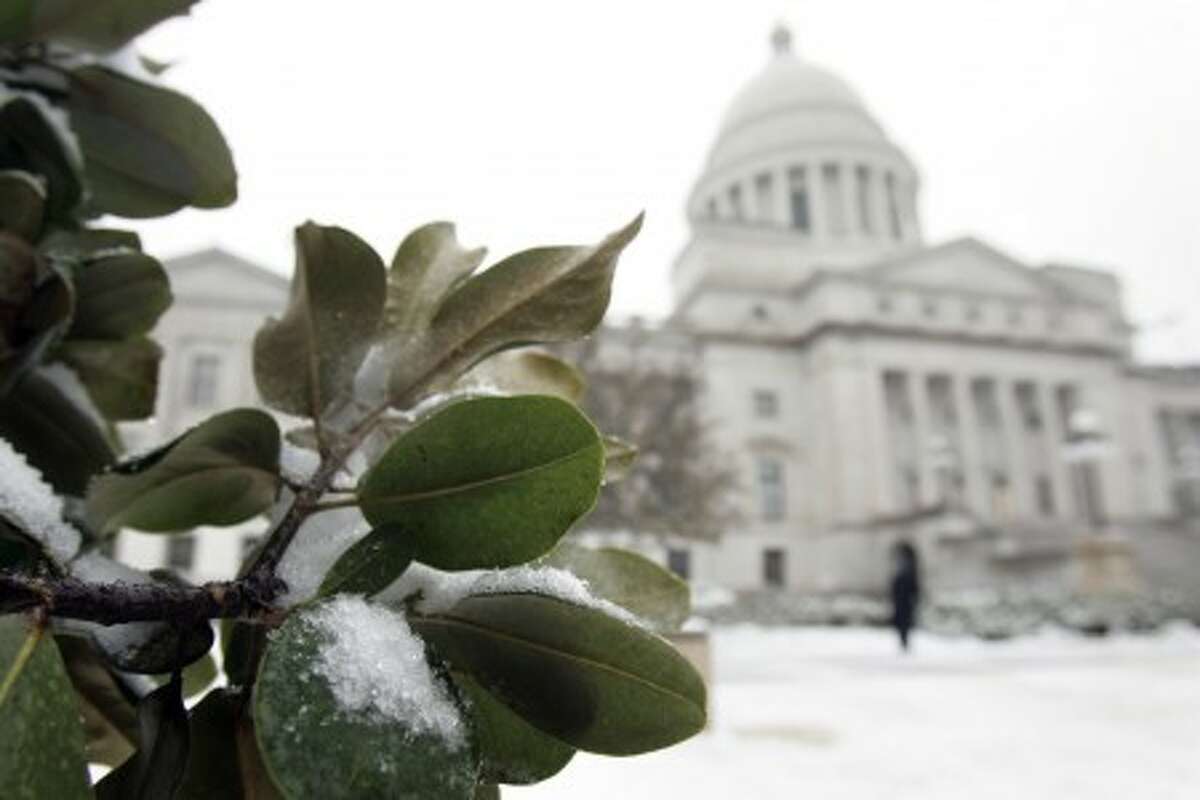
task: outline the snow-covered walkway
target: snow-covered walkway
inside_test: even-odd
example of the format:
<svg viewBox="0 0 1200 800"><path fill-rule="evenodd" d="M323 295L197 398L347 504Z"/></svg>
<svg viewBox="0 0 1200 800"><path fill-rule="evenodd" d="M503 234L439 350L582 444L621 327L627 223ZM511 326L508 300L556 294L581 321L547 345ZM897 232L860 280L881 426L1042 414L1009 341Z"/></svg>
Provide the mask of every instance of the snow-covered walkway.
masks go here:
<svg viewBox="0 0 1200 800"><path fill-rule="evenodd" d="M579 755L562 774L540 785L523 789L505 787L504 797L633 800L844 798L1013 800L1117 798L1194 799L1200 792L1200 630L1181 624L1156 634L1089 639L1058 631L1001 643L919 636L913 656L901 657L886 630L718 628L713 637L715 678L711 731L677 748L628 760Z"/></svg>

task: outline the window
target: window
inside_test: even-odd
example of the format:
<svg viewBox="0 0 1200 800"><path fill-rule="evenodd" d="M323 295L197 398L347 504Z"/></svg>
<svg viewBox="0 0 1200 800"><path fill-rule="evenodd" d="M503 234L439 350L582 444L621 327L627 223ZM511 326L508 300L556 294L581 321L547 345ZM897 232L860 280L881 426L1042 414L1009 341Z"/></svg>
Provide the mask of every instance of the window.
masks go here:
<svg viewBox="0 0 1200 800"><path fill-rule="evenodd" d="M902 237L902 227L896 183L894 175L890 172L885 174L885 186L888 209L889 220L892 238L899 241Z"/></svg>
<svg viewBox="0 0 1200 800"><path fill-rule="evenodd" d="M192 568L195 551L195 538L190 534L178 534L168 538L167 555L167 567L180 572L187 572Z"/></svg>
<svg viewBox="0 0 1200 800"><path fill-rule="evenodd" d="M789 187L790 222L793 228L807 234L811 228L809 197L806 171L804 167L793 167L788 171Z"/></svg>
<svg viewBox="0 0 1200 800"><path fill-rule="evenodd" d="M829 225L829 230L832 235L838 237L844 236L847 232L844 192L842 184L842 177L840 166L835 163L827 163L822 166L822 181L824 188L825 209Z"/></svg>
<svg viewBox="0 0 1200 800"><path fill-rule="evenodd" d="M1024 381L1016 384L1015 389L1015 395L1023 426L1027 432L1036 432L1042 430L1043 422L1040 410L1035 385L1031 382Z"/></svg>
<svg viewBox="0 0 1200 800"><path fill-rule="evenodd" d="M936 300L932 298L925 298L922 302L922 311L925 316L932 319L937 317L938 313L938 305Z"/></svg>
<svg viewBox="0 0 1200 800"><path fill-rule="evenodd" d="M872 218L873 212L871 197L871 182L868 167L864 165L859 165L855 168L857 205L860 228L864 234L871 234L873 230Z"/></svg>
<svg viewBox="0 0 1200 800"><path fill-rule="evenodd" d="M194 408L202 408L215 406L218 399L220 364L220 358L214 354L196 354L192 357L188 373L186 400L187 405Z"/></svg>
<svg viewBox="0 0 1200 800"><path fill-rule="evenodd" d="M715 196L708 199L706 206L706 213L708 218L713 220L717 219L719 215L718 210L718 204Z"/></svg>
<svg viewBox="0 0 1200 800"><path fill-rule="evenodd" d="M755 198L755 207L758 219L763 222L772 222L775 218L773 196L773 185L772 176L767 173L756 175L754 182Z"/></svg>
<svg viewBox="0 0 1200 800"><path fill-rule="evenodd" d="M786 567L785 552L778 548L766 548L763 552L763 577L764 585L773 588L779 588L784 586L786 581Z"/></svg>
<svg viewBox="0 0 1200 800"><path fill-rule="evenodd" d="M752 316L757 320L766 320L768 317L768 311L765 305L759 304L755 304L751 310Z"/></svg>
<svg viewBox="0 0 1200 800"><path fill-rule="evenodd" d="M1007 316L1008 324L1013 327L1017 327L1021 325L1023 321L1023 314L1021 308L1014 306L1009 308Z"/></svg>
<svg viewBox="0 0 1200 800"><path fill-rule="evenodd" d="M987 378L976 378L971 381L971 391L974 408L978 423L982 427L990 429L998 429L1002 426L1001 413L997 397L995 382Z"/></svg>
<svg viewBox="0 0 1200 800"><path fill-rule="evenodd" d="M880 294L877 298L877 308L880 312L885 314L890 313L893 309L893 302L891 296L886 294Z"/></svg>
<svg viewBox="0 0 1200 800"><path fill-rule="evenodd" d="M1072 418L1079 407L1079 398L1077 388L1070 384L1060 384L1055 392L1060 424L1065 437L1069 438L1073 434Z"/></svg>
<svg viewBox="0 0 1200 800"><path fill-rule="evenodd" d="M967 304L964 316L967 322L977 322L981 320L982 316L982 310L979 304L975 302L972 302Z"/></svg>
<svg viewBox="0 0 1200 800"><path fill-rule="evenodd" d="M741 186L735 184L729 188L728 194L732 218L739 221L745 218L743 203L742 190Z"/></svg>
<svg viewBox="0 0 1200 800"><path fill-rule="evenodd" d="M667 552L667 563L668 569L682 579L689 580L691 576L691 555L689 550L680 548L670 548Z"/></svg>
<svg viewBox="0 0 1200 800"><path fill-rule="evenodd" d="M1038 510L1041 515L1049 517L1055 515L1055 501L1052 484L1049 476L1042 474L1035 477L1035 492Z"/></svg>
<svg viewBox="0 0 1200 800"><path fill-rule="evenodd" d="M768 390L755 390L753 393L753 405L755 418L773 418L778 416L779 403L776 392Z"/></svg>
<svg viewBox="0 0 1200 800"><path fill-rule="evenodd" d="M759 493L760 514L764 520L775 521L783 519L785 515L786 503L784 480L784 468L782 462L776 458L770 457L759 457L757 461L757 481Z"/></svg>

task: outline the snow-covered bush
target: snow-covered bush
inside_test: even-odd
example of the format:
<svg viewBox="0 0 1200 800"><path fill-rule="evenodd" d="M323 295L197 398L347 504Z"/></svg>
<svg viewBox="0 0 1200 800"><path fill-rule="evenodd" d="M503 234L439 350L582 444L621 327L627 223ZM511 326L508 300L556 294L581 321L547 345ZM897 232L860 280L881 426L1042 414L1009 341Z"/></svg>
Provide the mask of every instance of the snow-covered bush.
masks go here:
<svg viewBox="0 0 1200 800"><path fill-rule="evenodd" d="M297 257L289 305L253 341L254 374L262 398L278 415L254 408L227 409L150 452L123 458L114 423L147 418L154 409L161 349L147 336L172 299L167 274L131 232L90 227L96 216L148 217L234 202L238 178L220 130L198 104L158 84L128 49L134 36L195 0L16 0L0 13L0 582L0 795L39 798L456 798L497 797L499 783L533 783L559 772L579 749L621 756L661 748L691 736L705 725L705 688L695 669L655 632L676 628L688 615L687 586L640 555L560 544L567 529L594 506L613 452L575 404L580 379L566 363L513 347L583 337L603 318L618 256L639 230L640 218L593 246L527 249L480 271L485 252L461 247L447 222L420 226L401 242L389 266L352 232L309 222L295 230ZM166 535L234 524L267 513L270 533L235 579L193 587L171 572L142 573L107 557L115 533L127 528ZM214 619L222 622L222 675L211 656ZM92 789L88 761L113 767Z"/></svg>

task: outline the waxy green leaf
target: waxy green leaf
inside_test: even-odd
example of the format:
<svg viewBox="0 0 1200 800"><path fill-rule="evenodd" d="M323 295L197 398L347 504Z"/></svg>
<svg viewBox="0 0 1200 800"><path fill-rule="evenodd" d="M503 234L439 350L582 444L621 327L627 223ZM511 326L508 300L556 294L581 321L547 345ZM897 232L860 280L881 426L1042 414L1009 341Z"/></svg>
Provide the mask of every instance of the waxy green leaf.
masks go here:
<svg viewBox="0 0 1200 800"><path fill-rule="evenodd" d="M485 248L469 250L462 248L457 241L454 224L445 222L434 222L415 229L402 242L394 255L387 278L387 297L385 307L385 328L390 332L409 333L424 329L437 313L447 295L479 266L486 254Z"/></svg>
<svg viewBox="0 0 1200 800"><path fill-rule="evenodd" d="M594 247L548 247L523 251L505 259L469 279L447 297L425 333L401 340L388 354L392 364L388 394L399 407L414 405L429 388L439 388L438 381L448 385L473 365L492 353L519 345L569 340L585 335L599 325L608 306L613 275L620 252L636 236L642 221L641 216Z"/></svg>
<svg viewBox="0 0 1200 800"><path fill-rule="evenodd" d="M84 800L91 797L84 751L84 738L72 689L59 654L49 633L31 626L22 616L0 616L0 732L0 793L13 800L42 800L46 798Z"/></svg>
<svg viewBox="0 0 1200 800"><path fill-rule="evenodd" d="M534 593L469 596L447 612L413 619L412 625L452 670L466 672L504 704L541 731L578 749L613 755L630 755L666 747L700 732L706 721L706 690L696 670L662 638L593 609Z"/></svg>
<svg viewBox="0 0 1200 800"><path fill-rule="evenodd" d="M81 177L69 148L63 137L46 117L47 112L29 97L15 96L0 104L0 170L23 170L47 181L45 216L50 219L65 219L76 209L82 196Z"/></svg>
<svg viewBox="0 0 1200 800"><path fill-rule="evenodd" d="M309 620L311 610L292 613L270 640L260 669L254 695L254 720L263 758L273 780L287 798L322 798L326 800L393 798L469 800L475 785L475 766L468 743L450 744L440 736L368 710L346 710L339 703L319 665L322 649L330 645L328 633Z"/></svg>
<svg viewBox="0 0 1200 800"><path fill-rule="evenodd" d="M639 452L637 446L616 436L604 435L603 440L605 452L605 465L604 480L606 484L616 483L626 478L636 462Z"/></svg>
<svg viewBox="0 0 1200 800"><path fill-rule="evenodd" d="M146 458L118 466L93 481L87 493L87 517L96 530L111 531L125 526L151 532L172 532L203 525L233 525L260 513L274 502L280 485L279 470L280 432L272 416L255 409L237 409L214 416Z"/></svg>
<svg viewBox="0 0 1200 800"><path fill-rule="evenodd" d="M0 173L0 230L16 236L28 242L36 241L44 220L47 192L43 181L30 173L20 170L7 170Z"/></svg>
<svg viewBox="0 0 1200 800"><path fill-rule="evenodd" d="M398 578L412 562L411 545L405 540L401 527L386 525L373 530L349 548L336 562L323 579L318 594L323 596L339 593L372 595L383 590Z"/></svg>
<svg viewBox="0 0 1200 800"><path fill-rule="evenodd" d="M452 672L452 678L468 705L476 753L480 760L480 778L486 782L523 785L532 784L549 778L561 771L576 753L574 748L538 730L497 699L467 672Z"/></svg>
<svg viewBox="0 0 1200 800"><path fill-rule="evenodd" d="M160 361L162 357L161 347L146 336L117 341L68 339L57 351L58 357L78 375L96 406L107 419L118 421L142 420L154 414Z"/></svg>
<svg viewBox="0 0 1200 800"><path fill-rule="evenodd" d="M639 618L663 631L677 631L690 613L690 591L687 584L676 575L637 553L615 548L590 549L564 541L542 560L546 565L567 570L584 580L593 594L623 607Z"/></svg>
<svg viewBox="0 0 1200 800"><path fill-rule="evenodd" d="M254 344L254 371L259 392L268 404L290 414L317 418L335 396L349 388L382 318L386 276L382 261L366 243L344 229L307 223L295 231L297 257L288 310L280 320L269 320L257 334Z"/></svg>
<svg viewBox="0 0 1200 800"><path fill-rule="evenodd" d="M163 312L170 306L172 298L169 281L165 271L158 260L140 253L127 253L85 261L74 273L76 305L70 336L76 339L122 339L149 333Z"/></svg>
<svg viewBox="0 0 1200 800"><path fill-rule="evenodd" d="M574 522L592 508L599 492L604 450L593 425L573 405L553 397L527 396L510 398L486 397L453 403L399 438L361 479L358 493L362 513L374 526L397 525L416 560L441 569L501 568L521 564L547 553Z"/></svg>
<svg viewBox="0 0 1200 800"><path fill-rule="evenodd" d="M17 44L50 40L80 48L104 52L118 49L134 38L165 19L186 13L199 0L11 0L0 22L0 41Z"/></svg>
<svg viewBox="0 0 1200 800"><path fill-rule="evenodd" d="M90 201L96 211L134 218L163 216L186 206L216 208L230 205L237 197L237 176L228 146L212 117L190 98L161 86L148 84L101 66L85 66L70 72L67 107L84 159L85 174L92 194Z"/></svg>
<svg viewBox="0 0 1200 800"><path fill-rule="evenodd" d="M190 730L187 712L183 703L181 678L177 674L169 682L151 692L139 703L137 711L139 747L133 756L99 782L96 787L96 800L155 800L174 797L184 778L190 747Z"/></svg>
<svg viewBox="0 0 1200 800"><path fill-rule="evenodd" d="M569 402L578 404L585 390L584 376L572 365L550 354L535 350L521 350L499 353L478 364L460 380L460 385L467 388L474 386L484 386L508 395L522 395L535 394L556 396Z"/></svg>
<svg viewBox="0 0 1200 800"><path fill-rule="evenodd" d="M81 497L92 477L110 464L114 457L113 450L92 415L78 405L37 370L26 375L6 396L0 397L0 435L26 456L29 461L58 492Z"/></svg>
<svg viewBox="0 0 1200 800"><path fill-rule="evenodd" d="M108 665L87 637L71 635L58 635L56 640L70 680L75 690L86 736L87 760L114 767L125 761L137 748L138 738L136 705L141 696L135 691L134 680L146 683L145 692L150 690L150 679L141 677L133 678L114 672Z"/></svg>

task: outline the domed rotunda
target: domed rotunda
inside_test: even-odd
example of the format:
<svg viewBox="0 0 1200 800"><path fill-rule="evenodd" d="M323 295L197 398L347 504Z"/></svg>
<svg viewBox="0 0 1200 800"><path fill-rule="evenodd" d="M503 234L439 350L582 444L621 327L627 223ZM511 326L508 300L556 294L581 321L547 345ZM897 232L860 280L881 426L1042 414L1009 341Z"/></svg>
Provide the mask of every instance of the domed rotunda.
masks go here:
<svg viewBox="0 0 1200 800"><path fill-rule="evenodd" d="M855 90L839 77L795 54L790 32L781 25L772 33L769 63L736 94L724 116L702 172L690 193L687 210L694 238L677 263L674 276L676 299L682 301L701 284L728 287L787 288L807 278L813 269L856 265L922 242L917 207L918 175L908 156L892 142Z"/></svg>

